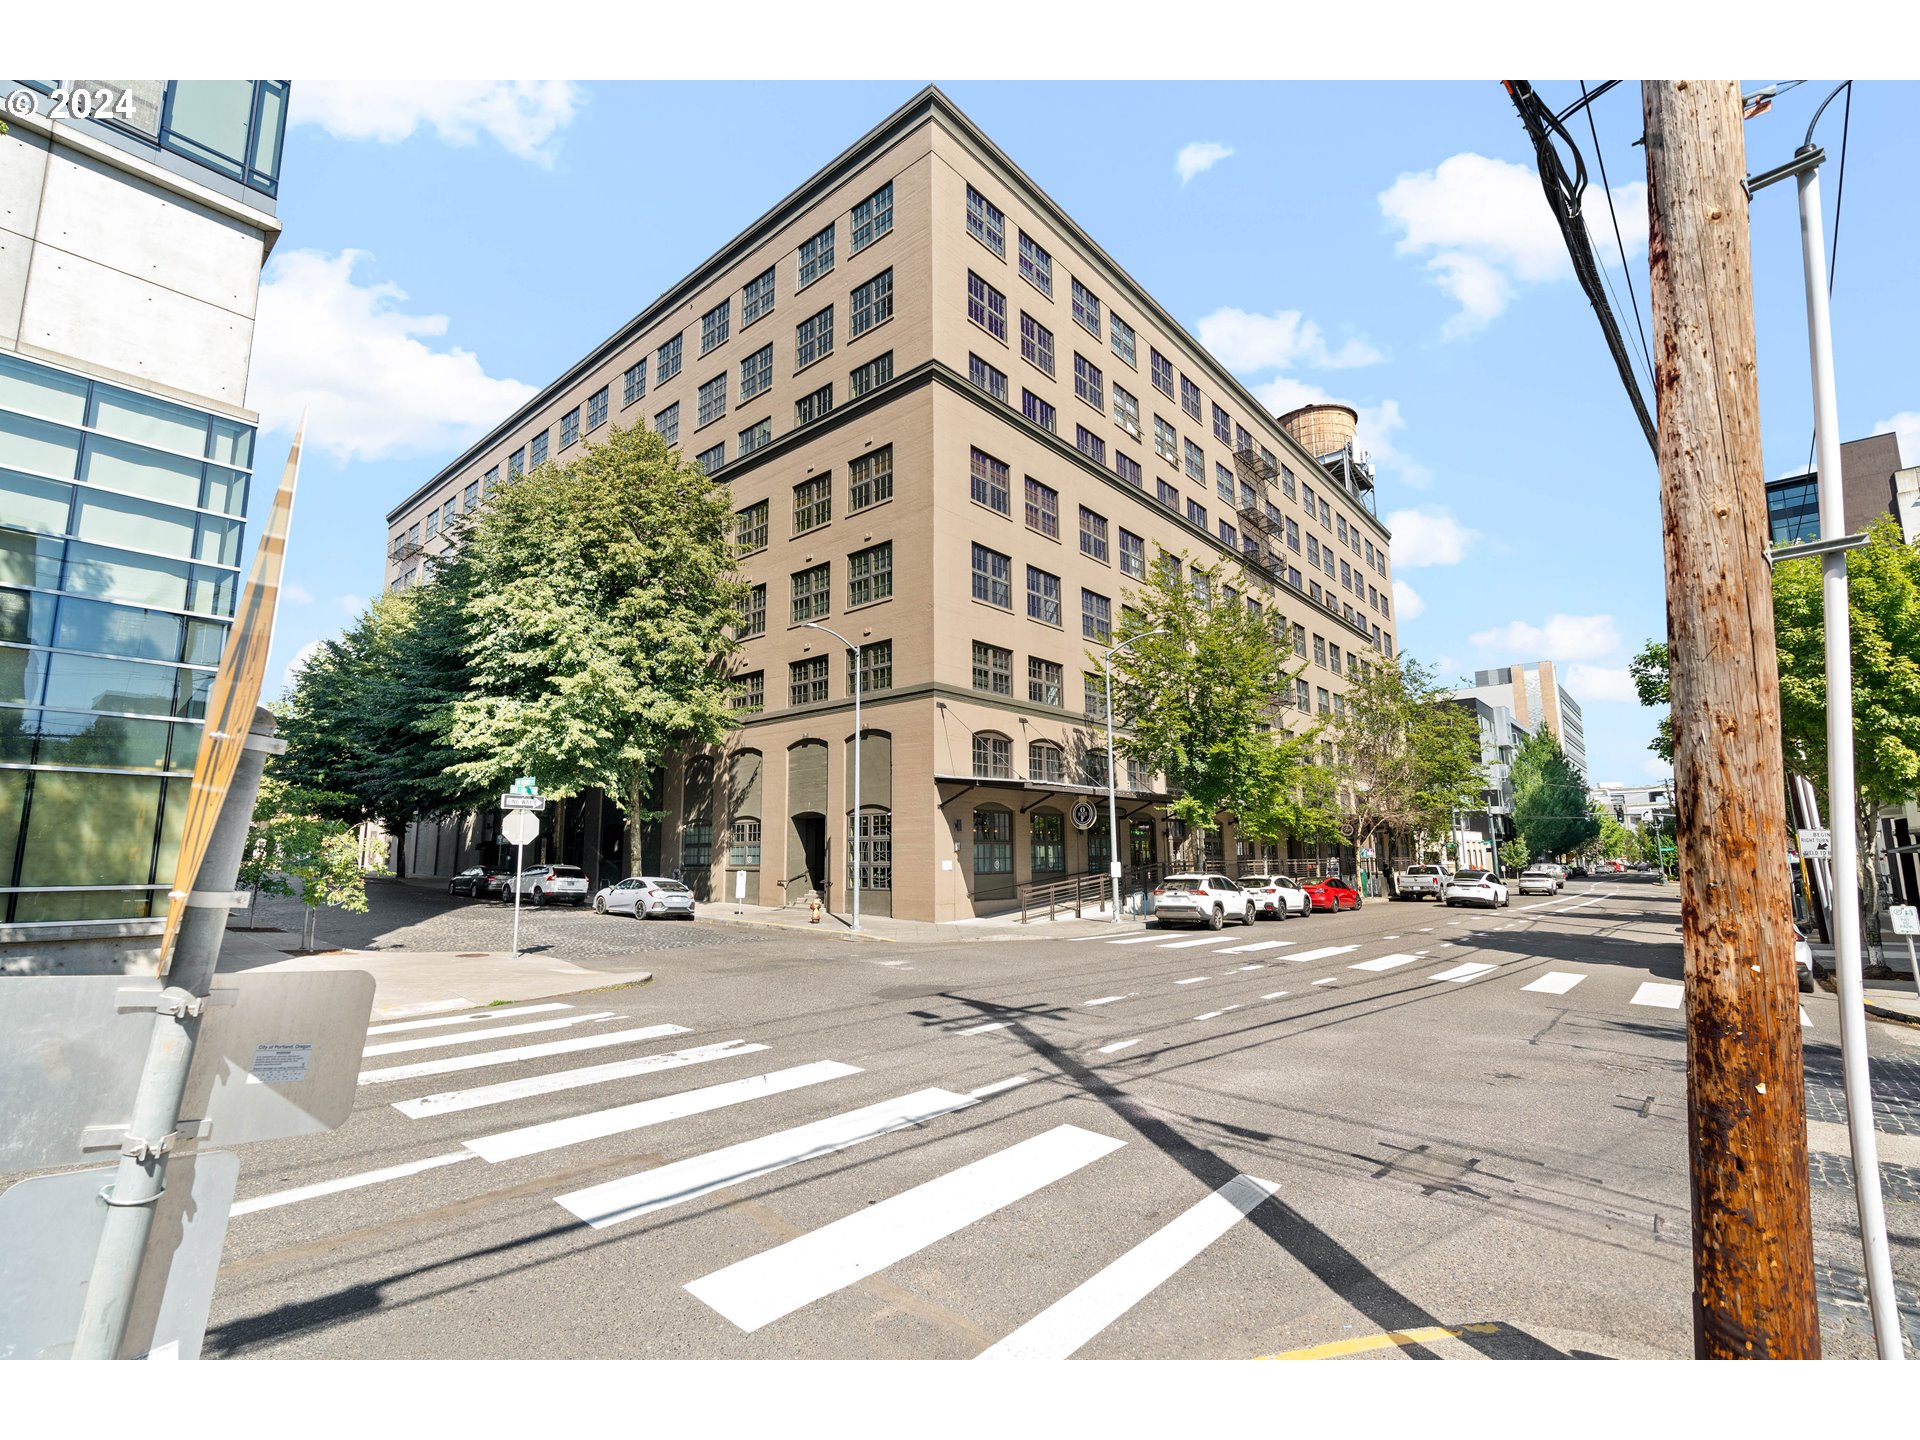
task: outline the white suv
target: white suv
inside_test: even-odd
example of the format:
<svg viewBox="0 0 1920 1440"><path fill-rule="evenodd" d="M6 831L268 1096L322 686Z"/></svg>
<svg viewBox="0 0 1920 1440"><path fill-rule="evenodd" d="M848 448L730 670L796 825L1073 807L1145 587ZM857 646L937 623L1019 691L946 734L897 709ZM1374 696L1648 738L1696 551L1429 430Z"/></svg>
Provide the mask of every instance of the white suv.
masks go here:
<svg viewBox="0 0 1920 1440"><path fill-rule="evenodd" d="M1293 877L1282 875L1266 876L1243 876L1238 883L1254 897L1257 916L1270 916L1283 921L1293 915L1305 916L1311 912L1311 900Z"/></svg>
<svg viewBox="0 0 1920 1440"><path fill-rule="evenodd" d="M1255 897L1233 881L1214 873L1167 876L1154 890L1155 923L1163 928L1179 923L1203 925L1218 931L1229 918L1249 927L1255 922L1257 902Z"/></svg>
<svg viewBox="0 0 1920 1440"><path fill-rule="evenodd" d="M519 894L530 897L535 907L553 903L569 902L577 907L586 905L590 897L589 886L583 870L577 866L562 864L545 864L526 869L520 875ZM514 889L513 878L507 875L502 890L503 899L511 900Z"/></svg>

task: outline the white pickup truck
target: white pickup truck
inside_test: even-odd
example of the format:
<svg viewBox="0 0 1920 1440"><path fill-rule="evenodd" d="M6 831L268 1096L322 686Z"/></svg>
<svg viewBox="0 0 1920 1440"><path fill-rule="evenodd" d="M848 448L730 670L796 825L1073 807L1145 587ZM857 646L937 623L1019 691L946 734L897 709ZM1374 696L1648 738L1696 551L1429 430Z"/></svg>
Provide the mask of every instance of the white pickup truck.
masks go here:
<svg viewBox="0 0 1920 1440"><path fill-rule="evenodd" d="M1450 874L1444 865L1436 864L1412 864L1404 871L1395 873L1393 877L1394 887L1393 898L1402 900L1428 898L1441 899Z"/></svg>

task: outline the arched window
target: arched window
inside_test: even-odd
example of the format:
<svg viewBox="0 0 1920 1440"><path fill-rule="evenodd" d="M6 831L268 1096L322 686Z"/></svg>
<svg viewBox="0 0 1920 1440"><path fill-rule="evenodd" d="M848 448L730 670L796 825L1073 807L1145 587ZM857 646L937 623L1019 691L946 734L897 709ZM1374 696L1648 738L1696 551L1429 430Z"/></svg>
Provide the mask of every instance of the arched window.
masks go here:
<svg viewBox="0 0 1920 1440"><path fill-rule="evenodd" d="M713 834L713 792L714 764L711 757L702 755L691 758L686 768L683 801L682 863L689 872L711 865Z"/></svg>
<svg viewBox="0 0 1920 1440"><path fill-rule="evenodd" d="M1057 784L1064 781L1064 763L1062 750L1058 745L1045 741L1034 741L1029 744L1029 778L1036 782Z"/></svg>
<svg viewBox="0 0 1920 1440"><path fill-rule="evenodd" d="M996 806L982 806L975 809L973 819L974 876L1009 875L1013 874L1012 811Z"/></svg>
<svg viewBox="0 0 1920 1440"><path fill-rule="evenodd" d="M1064 873L1066 868L1064 830L1064 816L1058 811L1042 809L1032 812L1030 841L1032 870L1035 876Z"/></svg>
<svg viewBox="0 0 1920 1440"><path fill-rule="evenodd" d="M988 732L975 733L973 741L974 774L978 779L1013 779L1011 756L1011 740L1006 736Z"/></svg>

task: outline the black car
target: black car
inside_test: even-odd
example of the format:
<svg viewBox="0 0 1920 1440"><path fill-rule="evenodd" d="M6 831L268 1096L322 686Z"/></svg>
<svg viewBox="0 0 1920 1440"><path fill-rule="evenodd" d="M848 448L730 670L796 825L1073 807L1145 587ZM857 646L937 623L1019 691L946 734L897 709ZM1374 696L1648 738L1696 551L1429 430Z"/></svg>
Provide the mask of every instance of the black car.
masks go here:
<svg viewBox="0 0 1920 1440"><path fill-rule="evenodd" d="M464 895L474 898L491 897L502 893L511 885L511 877L505 872L489 867L475 866L459 872L449 882L448 891L449 895Z"/></svg>

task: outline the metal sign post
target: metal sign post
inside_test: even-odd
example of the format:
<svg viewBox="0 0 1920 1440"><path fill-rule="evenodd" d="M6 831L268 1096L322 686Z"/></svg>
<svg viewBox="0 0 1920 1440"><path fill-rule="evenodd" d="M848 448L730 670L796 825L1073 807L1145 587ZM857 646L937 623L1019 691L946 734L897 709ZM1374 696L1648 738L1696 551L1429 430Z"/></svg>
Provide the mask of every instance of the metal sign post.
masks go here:
<svg viewBox="0 0 1920 1440"><path fill-rule="evenodd" d="M1914 985L1916 993L1920 993L1920 963L1916 963L1915 935L1920 933L1920 907L1895 905L1889 908L1894 933L1905 937L1910 967L1910 979Z"/></svg>
<svg viewBox="0 0 1920 1440"><path fill-rule="evenodd" d="M510 810L501 831L504 838L515 845L516 862L513 886L514 908L511 948L511 956L517 959L520 926L522 876L524 868L524 846L538 835L539 821L534 817L545 805L539 798L520 794L509 794L501 798L502 806Z"/></svg>

